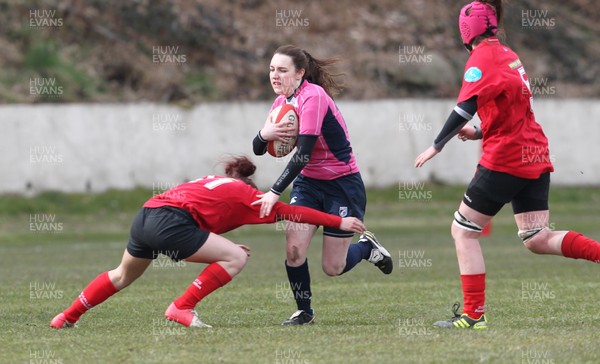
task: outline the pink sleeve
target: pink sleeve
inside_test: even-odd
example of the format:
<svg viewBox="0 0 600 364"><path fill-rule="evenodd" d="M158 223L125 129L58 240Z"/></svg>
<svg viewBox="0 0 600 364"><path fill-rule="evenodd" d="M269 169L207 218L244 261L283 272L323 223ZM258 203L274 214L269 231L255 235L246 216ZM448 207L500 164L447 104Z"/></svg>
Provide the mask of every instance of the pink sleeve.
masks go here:
<svg viewBox="0 0 600 364"><path fill-rule="evenodd" d="M328 109L328 104L326 95L322 90L317 89L316 93L307 97L304 101L298 108L300 125L299 134L310 135L320 135L321 133L322 124Z"/></svg>
<svg viewBox="0 0 600 364"><path fill-rule="evenodd" d="M269 111L269 114L277 107L285 103L285 98L281 96L280 96L276 98L271 107Z"/></svg>

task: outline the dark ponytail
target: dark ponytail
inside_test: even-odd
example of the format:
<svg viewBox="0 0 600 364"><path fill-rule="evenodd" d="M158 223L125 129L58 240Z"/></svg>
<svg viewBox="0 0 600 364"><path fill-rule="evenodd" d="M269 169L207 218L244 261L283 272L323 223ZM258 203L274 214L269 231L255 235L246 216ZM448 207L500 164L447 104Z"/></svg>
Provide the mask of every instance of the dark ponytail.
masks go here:
<svg viewBox="0 0 600 364"><path fill-rule="evenodd" d="M502 0L480 0L480 2L485 3L491 5L495 10L499 28L502 22L503 18L503 14L504 12L503 7Z"/></svg>
<svg viewBox="0 0 600 364"><path fill-rule="evenodd" d="M256 170L256 166L250 161L248 157L244 156L236 156L224 162L225 166L225 174L227 177L240 179L241 180L253 187L256 188L256 186L250 177L253 175Z"/></svg>
<svg viewBox="0 0 600 364"><path fill-rule="evenodd" d="M335 79L344 74L334 74L329 71L329 66L340 61L340 57L333 57L321 59L314 58L311 54L302 49L292 45L285 45L278 48L275 52L275 54L282 54L291 57L296 70L305 69L304 79L320 86L332 97L340 93L343 89L343 85Z"/></svg>

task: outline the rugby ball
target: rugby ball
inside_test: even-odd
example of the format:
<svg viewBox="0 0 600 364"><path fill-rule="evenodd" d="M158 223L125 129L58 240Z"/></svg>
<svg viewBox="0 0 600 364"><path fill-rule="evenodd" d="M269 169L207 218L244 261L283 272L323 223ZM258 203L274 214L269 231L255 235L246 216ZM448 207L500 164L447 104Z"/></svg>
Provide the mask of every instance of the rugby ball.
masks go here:
<svg viewBox="0 0 600 364"><path fill-rule="evenodd" d="M298 139L299 123L299 118L292 104L284 104L277 107L271 111L270 116L271 123L286 123L287 126L294 127L294 130L290 131L289 136L283 137L286 139L287 143L277 140L268 142L267 149L269 154L275 157L282 157L288 155L295 147Z"/></svg>

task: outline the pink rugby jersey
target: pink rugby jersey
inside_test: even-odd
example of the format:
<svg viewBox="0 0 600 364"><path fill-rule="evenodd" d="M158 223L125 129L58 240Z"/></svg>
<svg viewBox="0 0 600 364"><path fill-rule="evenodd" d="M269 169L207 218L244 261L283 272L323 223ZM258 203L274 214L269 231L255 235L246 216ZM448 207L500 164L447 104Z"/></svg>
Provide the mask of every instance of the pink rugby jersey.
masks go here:
<svg viewBox="0 0 600 364"><path fill-rule="evenodd" d="M299 116L299 135L316 135L318 138L308 163L301 172L306 177L323 180L330 180L355 173L359 171L352 149L346 124L339 110L332 99L322 87L304 80L293 96L287 99L282 95L276 98L270 110L285 103L292 104Z"/></svg>

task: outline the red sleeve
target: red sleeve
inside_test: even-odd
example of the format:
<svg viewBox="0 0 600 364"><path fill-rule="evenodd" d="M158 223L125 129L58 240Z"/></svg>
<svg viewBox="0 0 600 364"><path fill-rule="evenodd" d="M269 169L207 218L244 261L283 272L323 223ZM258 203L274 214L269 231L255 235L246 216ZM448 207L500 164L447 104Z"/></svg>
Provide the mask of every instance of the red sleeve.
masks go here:
<svg viewBox="0 0 600 364"><path fill-rule="evenodd" d="M339 228L342 221L342 217L329 214L310 208L302 206L297 206L289 205L278 201L274 207L275 214L271 214L278 220L285 220L298 223L306 223L316 225L322 225L335 228Z"/></svg>
<svg viewBox="0 0 600 364"><path fill-rule="evenodd" d="M501 89L501 78L499 75L499 70L495 69L495 63L490 49L483 49L478 52L473 53L467 62L463 78L462 86L458 97L457 104L468 100L474 96L477 96L478 109L482 105L495 98Z"/></svg>
<svg viewBox="0 0 600 364"><path fill-rule="evenodd" d="M293 206L282 202L278 202L274 205L271 214L260 219L260 205L252 205L250 204L258 199L257 194L264 193L247 185L241 185L237 188L242 188L246 191L233 194L228 200L231 205L229 220L235 220L235 225L239 226L249 224L262 224L275 223L276 221L285 220L293 222L328 226L336 228L340 227L342 221L341 217L321 212L311 208L300 206Z"/></svg>

